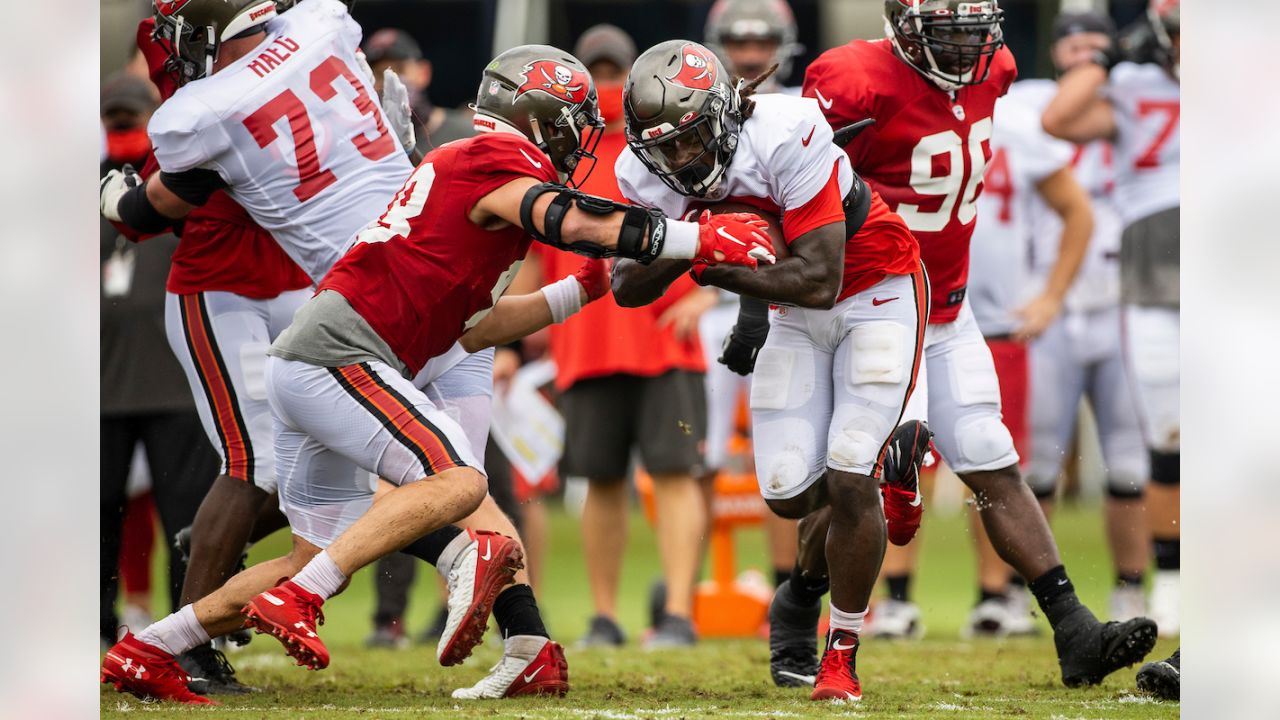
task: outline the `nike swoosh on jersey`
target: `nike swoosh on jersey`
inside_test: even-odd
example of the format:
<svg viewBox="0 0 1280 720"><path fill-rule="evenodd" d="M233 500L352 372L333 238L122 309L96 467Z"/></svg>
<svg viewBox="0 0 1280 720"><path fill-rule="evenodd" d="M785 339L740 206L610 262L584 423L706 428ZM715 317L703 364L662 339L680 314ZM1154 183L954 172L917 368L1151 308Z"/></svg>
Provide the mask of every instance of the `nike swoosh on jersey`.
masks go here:
<svg viewBox="0 0 1280 720"><path fill-rule="evenodd" d="M872 302L873 306L879 306L895 300L899 299L899 297L894 297L886 299L873 298Z"/></svg>
<svg viewBox="0 0 1280 720"><path fill-rule="evenodd" d="M806 137L802 139L802 144L805 148L809 145L814 133L816 130L816 126L812 127L810 133Z"/></svg>
<svg viewBox="0 0 1280 720"><path fill-rule="evenodd" d="M546 666L545 664L539 666L536 670L531 673L526 675L522 675L523 681L527 683L532 681Z"/></svg>
<svg viewBox="0 0 1280 720"><path fill-rule="evenodd" d="M734 242L745 247L746 243L736 238L730 234L722 227L717 228L717 234Z"/></svg>
<svg viewBox="0 0 1280 720"><path fill-rule="evenodd" d="M826 98L821 94L820 90L815 88L815 94L820 104L824 110L828 110L832 107L833 101Z"/></svg>
<svg viewBox="0 0 1280 720"><path fill-rule="evenodd" d="M535 160L526 153L522 148L518 148L519 152L537 169L542 169L542 163Z"/></svg>

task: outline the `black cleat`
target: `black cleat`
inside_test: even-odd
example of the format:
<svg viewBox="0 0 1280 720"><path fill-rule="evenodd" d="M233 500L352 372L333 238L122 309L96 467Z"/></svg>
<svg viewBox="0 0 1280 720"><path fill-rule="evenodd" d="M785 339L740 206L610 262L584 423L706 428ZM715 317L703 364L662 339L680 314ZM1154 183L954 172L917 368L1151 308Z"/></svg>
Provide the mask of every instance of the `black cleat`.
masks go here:
<svg viewBox="0 0 1280 720"><path fill-rule="evenodd" d="M1180 700L1180 647L1171 657L1165 660L1144 664L1137 674L1136 680L1138 690L1164 700Z"/></svg>
<svg viewBox="0 0 1280 720"><path fill-rule="evenodd" d="M207 643L196 647L177 657L178 665L190 676L189 689L201 695L220 694L242 694L257 692L256 688L244 685L236 679L234 669L221 651L213 648L211 644Z"/></svg>
<svg viewBox="0 0 1280 720"><path fill-rule="evenodd" d="M1137 618L1123 622L1100 623L1086 607L1080 606L1077 611L1063 621L1055 631L1055 641L1064 684L1069 687L1096 685L1112 672L1140 661L1153 649L1157 639L1156 624L1148 618Z"/></svg>
<svg viewBox="0 0 1280 720"><path fill-rule="evenodd" d="M798 603L793 599L789 579L778 586L768 611L770 656L770 673L775 684L780 687L801 687L813 685L819 668L817 641L818 624L821 612L821 600L815 601L811 606Z"/></svg>
<svg viewBox="0 0 1280 720"><path fill-rule="evenodd" d="M625 643L625 636L621 628L613 619L600 615L596 615L591 620L588 633L578 641L579 649L602 647L619 647Z"/></svg>

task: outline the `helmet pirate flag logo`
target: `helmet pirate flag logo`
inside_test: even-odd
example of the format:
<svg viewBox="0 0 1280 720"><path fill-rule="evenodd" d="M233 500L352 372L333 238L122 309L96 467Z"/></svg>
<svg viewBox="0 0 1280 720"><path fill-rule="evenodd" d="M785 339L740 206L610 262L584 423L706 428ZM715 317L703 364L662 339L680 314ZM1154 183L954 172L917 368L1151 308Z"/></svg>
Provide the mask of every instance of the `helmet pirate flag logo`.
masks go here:
<svg viewBox="0 0 1280 720"><path fill-rule="evenodd" d="M680 65L672 75L666 77L666 81L694 90L710 90L716 80L716 60L709 50L699 45L691 43L685 45L680 51Z"/></svg>
<svg viewBox="0 0 1280 720"><path fill-rule="evenodd" d="M515 91L512 102L527 92L543 92L564 101L575 105L586 101L589 81L583 72L551 60L539 60L525 66L521 75L524 81Z"/></svg>

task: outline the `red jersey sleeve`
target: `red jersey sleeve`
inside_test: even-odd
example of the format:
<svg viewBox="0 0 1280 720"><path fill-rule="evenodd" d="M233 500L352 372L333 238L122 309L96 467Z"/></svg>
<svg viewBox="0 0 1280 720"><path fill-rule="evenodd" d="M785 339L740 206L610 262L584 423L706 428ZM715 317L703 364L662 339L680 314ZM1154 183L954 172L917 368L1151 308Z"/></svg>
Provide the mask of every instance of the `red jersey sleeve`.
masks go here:
<svg viewBox="0 0 1280 720"><path fill-rule="evenodd" d="M999 50L993 60L993 64L991 73L998 87L998 96L1003 98L1017 78L1017 72L1016 61L1007 46Z"/></svg>
<svg viewBox="0 0 1280 720"><path fill-rule="evenodd" d="M476 174L464 207L472 208L485 196L512 181L525 177L531 177L543 182L560 182L549 158L527 139L510 133L495 133L478 134L464 151L470 154L469 172Z"/></svg>

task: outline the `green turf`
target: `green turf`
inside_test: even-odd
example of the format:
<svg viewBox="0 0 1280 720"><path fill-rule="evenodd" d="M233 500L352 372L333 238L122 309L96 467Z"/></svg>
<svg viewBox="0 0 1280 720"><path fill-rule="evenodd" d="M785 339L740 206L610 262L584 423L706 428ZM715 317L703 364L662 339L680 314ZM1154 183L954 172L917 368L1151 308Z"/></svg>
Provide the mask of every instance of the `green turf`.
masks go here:
<svg viewBox="0 0 1280 720"><path fill-rule="evenodd" d="M961 643L956 635L974 599L973 559L963 518L928 516L920 573L915 594L925 613L928 635L922 643L866 642L858 656L865 697L858 705L811 704L803 691L777 689L768 681L766 645L760 640L703 642L694 650L647 654L633 643L620 651L567 651L573 689L566 700L483 701L460 704L449 698L451 688L474 683L498 657L497 644L487 643L462 667L446 669L435 664L434 647L417 646L405 651L373 651L362 648L372 606L371 576L362 572L347 592L327 603L323 635L333 654L331 667L318 673L296 668L272 639L259 637L246 650L229 655L243 680L263 688L260 694L225 699L223 707L195 709L142 703L103 686L102 716L294 718L500 717L676 720L685 717L804 717L815 716L891 717L1177 718L1178 705L1153 701L1133 694L1133 670L1117 672L1097 689L1067 690L1060 684L1049 638ZM590 608L576 522L562 513L552 515L552 556L538 595L552 633L569 644L584 630ZM1105 613L1110 574L1098 510L1063 508L1054 524L1069 571L1085 602ZM633 639L643 631L648 584L659 572L652 531L635 515L623 573L620 620ZM434 573L421 572L415 591L409 629L414 634L426 625L437 605ZM739 543L741 564L762 566L763 542L760 532L744 532ZM255 560L283 551L287 543L281 534L255 548ZM1167 656L1177 643L1162 640L1154 655Z"/></svg>

